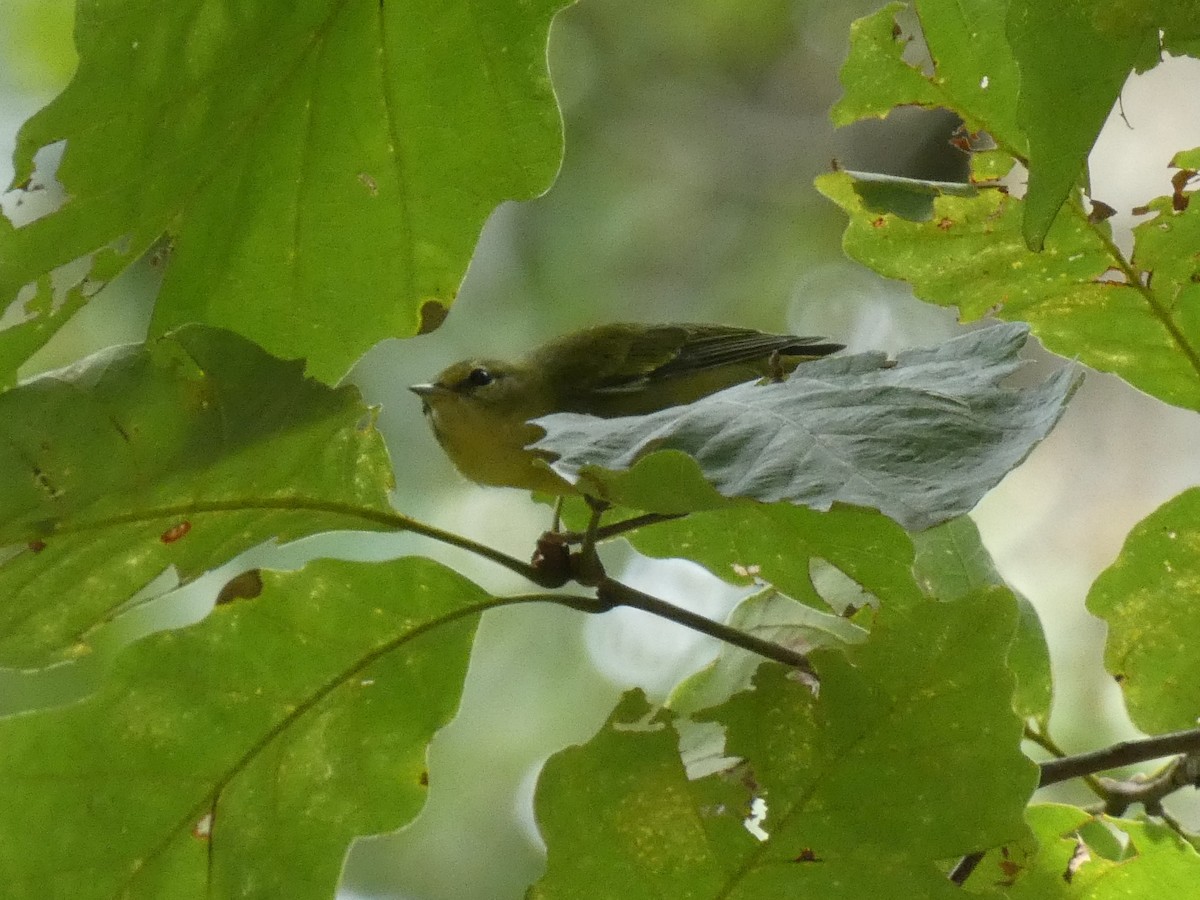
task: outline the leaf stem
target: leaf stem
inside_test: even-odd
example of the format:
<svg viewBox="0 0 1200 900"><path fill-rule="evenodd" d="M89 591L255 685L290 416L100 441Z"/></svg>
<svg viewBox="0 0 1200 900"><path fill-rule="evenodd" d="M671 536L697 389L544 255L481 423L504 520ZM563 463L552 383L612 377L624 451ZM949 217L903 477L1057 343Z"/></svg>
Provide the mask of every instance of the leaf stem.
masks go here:
<svg viewBox="0 0 1200 900"><path fill-rule="evenodd" d="M143 509L134 512L97 519L55 524L52 534L79 533L108 527L170 519L187 520L199 515L260 510L321 512L345 517L353 521L380 526L385 530L412 532L470 552L506 568L541 586L550 586L542 574L531 565L484 544L393 511L334 501L315 500L307 497L273 497L215 501L206 501Z"/></svg>
<svg viewBox="0 0 1200 900"><path fill-rule="evenodd" d="M594 542L599 543L644 527L685 517L686 513L667 514L663 513L648 513L596 528L593 534ZM581 543L586 536L584 532L567 532L564 536L568 544L574 544Z"/></svg>
<svg viewBox="0 0 1200 900"><path fill-rule="evenodd" d="M1069 202L1073 212L1080 217L1092 228L1093 232L1105 247L1110 257L1116 262L1116 266L1123 274L1129 287L1141 294L1151 313L1160 323L1194 370L1200 376L1200 352L1191 342L1167 309L1117 246L1111 236L1109 230L1091 223L1077 196Z"/></svg>
<svg viewBox="0 0 1200 900"><path fill-rule="evenodd" d="M1176 757L1151 777L1121 780L1102 777L1098 779L1105 793L1105 813L1114 816L1122 816L1129 806L1138 803L1142 804L1148 815L1163 816L1162 799L1180 789L1196 785L1200 779L1200 754L1191 753Z"/></svg>
<svg viewBox="0 0 1200 900"><path fill-rule="evenodd" d="M1056 758L1061 759L1067 756L1066 752L1061 748L1047 732L1039 728L1036 729L1026 724L1024 731L1024 738L1041 747ZM1106 794L1104 788L1094 774L1084 774L1083 779L1087 785L1098 797L1105 798Z"/></svg>
<svg viewBox="0 0 1200 900"><path fill-rule="evenodd" d="M1026 726L1025 737L1060 757L1040 764L1039 788L1083 775L1104 802L1103 809L1093 810L1118 817L1132 804L1141 802L1149 815L1160 817L1187 841L1194 841L1161 807L1161 799L1185 786L1200 787L1200 728L1122 742L1098 750L1072 756L1062 756L1057 744L1047 735ZM1095 776L1101 771L1173 755L1177 757L1150 778L1121 780ZM984 856L984 851L975 851L962 857L948 875L950 882L961 885L966 881Z"/></svg>
<svg viewBox="0 0 1200 900"><path fill-rule="evenodd" d="M1040 765L1041 773L1038 787L1043 787L1073 778L1127 765L1173 755L1200 753L1200 727L1141 739L1120 742L1099 750L1044 762Z"/></svg>

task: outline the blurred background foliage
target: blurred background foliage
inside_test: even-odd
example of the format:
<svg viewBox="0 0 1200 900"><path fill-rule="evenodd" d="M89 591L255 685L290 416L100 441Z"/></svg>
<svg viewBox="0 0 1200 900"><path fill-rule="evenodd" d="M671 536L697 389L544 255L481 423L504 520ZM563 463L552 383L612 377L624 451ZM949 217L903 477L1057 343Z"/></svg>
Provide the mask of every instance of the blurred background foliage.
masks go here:
<svg viewBox="0 0 1200 900"><path fill-rule="evenodd" d="M397 473L397 508L525 557L550 514L517 491L479 489L462 481L439 451L406 388L464 355L510 355L567 330L605 320L713 321L831 336L856 348L898 348L937 341L956 329L951 314L916 302L902 284L885 282L841 256L842 214L812 189L812 178L832 165L943 180L962 179L966 159L947 142L957 122L943 113L911 110L835 132L828 119L851 20L876 9L876 1L698 0L689 4L584 0L556 18L548 53L564 119L566 152L560 177L544 198L497 208L485 228L456 305L444 326L429 336L380 344L350 376L380 412ZM590 619L563 608L514 607L489 614L481 628L459 716L431 746L431 801L415 824L401 833L362 841L350 853L345 895L426 898L515 898L543 865L530 802L538 768L548 754L598 728L621 689L637 683L660 700L679 677L713 657L713 644L628 610ZM1082 607L1094 575L1112 560L1130 526L1199 475L1197 417L1149 400L1112 377L1092 375L1050 440L986 499L974 515L1002 573L1037 604L1050 638L1056 678L1055 735L1071 751L1131 734L1116 693L1100 669L1102 628ZM1169 189L1166 160L1175 149L1200 145L1196 68L1178 60L1126 86L1123 121L1111 121L1092 159L1097 196L1123 211ZM74 67L69 0L9 0L0 7L0 173L7 182L12 143L19 124L64 85ZM26 368L25 374L65 364L104 346L143 337L159 274L145 259L109 287ZM407 536L369 536L262 549L237 564L294 565L321 553L373 560L418 551L444 560L498 593L528 588L466 556ZM740 594L690 564L647 561L617 545L607 559L637 586L709 615L723 615ZM11 710L85 691L87 679L55 671L0 679L0 708ZM226 576L218 573L173 602L175 623L201 614ZM1057 796L1087 803L1088 796L1064 785Z"/></svg>

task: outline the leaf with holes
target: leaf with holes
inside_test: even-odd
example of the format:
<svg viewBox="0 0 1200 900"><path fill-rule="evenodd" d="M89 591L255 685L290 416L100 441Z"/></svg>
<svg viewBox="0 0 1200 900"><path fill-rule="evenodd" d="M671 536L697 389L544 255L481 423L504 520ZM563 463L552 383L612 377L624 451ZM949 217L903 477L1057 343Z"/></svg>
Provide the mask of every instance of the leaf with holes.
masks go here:
<svg viewBox="0 0 1200 900"><path fill-rule="evenodd" d="M987 896L998 886L1003 886L1002 896L1016 900L1120 900L1147 897L1185 897L1193 893L1200 874L1200 854L1178 831L1156 820L1130 820L1106 816L1092 817L1084 810L1063 805L1038 804L1030 807L1026 817L1037 841L1024 841L987 854L966 884Z"/></svg>
<svg viewBox="0 0 1200 900"><path fill-rule="evenodd" d="M1106 667L1120 682L1131 716L1140 728L1152 733L1194 727L1200 714L1200 660L1194 650L1200 634L1194 614L1200 597L1200 488L1193 488L1175 497L1134 527L1116 561L1098 577L1087 597L1088 610L1108 623L1105 657Z"/></svg>
<svg viewBox="0 0 1200 900"><path fill-rule="evenodd" d="M1199 212L1169 213L1166 202L1155 201L1161 216L1138 227L1133 264L1147 275L1135 275L1113 246L1107 222L1093 223L1077 208L1055 220L1041 253L1030 252L1021 233L1021 201L998 189L982 189L974 196L935 195L931 217L917 222L869 205L852 176L837 172L817 179L817 188L851 216L842 240L846 253L883 275L908 281L918 296L932 303L956 307L965 321L990 316L1027 322L1047 349L1122 377L1136 387L1169 403L1200 410L1200 322L1196 313L1193 250Z"/></svg>
<svg viewBox="0 0 1200 900"><path fill-rule="evenodd" d="M819 698L777 664L761 666L754 687L702 716L727 726L727 752L743 761L733 770L689 780L679 754L677 733L666 713L651 717L643 699L628 697L596 739L550 758L539 781L535 806L548 852L548 872L529 895L540 900L594 896L595 885L605 885L606 896L751 898L797 896L852 900L868 897L961 897L945 875L942 860L1028 836L1022 813L1036 782L1036 768L1020 751L1022 723L1006 709L1014 682L1003 661L1015 621L1015 607L989 592L952 603L923 602L882 608L870 640L841 652L819 653L812 659L820 677ZM766 802L761 839L743 825L755 799Z"/></svg>
<svg viewBox="0 0 1200 900"><path fill-rule="evenodd" d="M222 605L197 626L151 636L125 651L99 692L75 705L0 720L5 763L0 779L0 863L6 899L27 900L53 895L76 898L236 897L299 900L332 897L349 843L355 836L392 830L412 820L426 800L426 745L457 709L479 612L490 603L481 589L434 562L411 558L377 565L324 560L294 573L266 573L260 598Z"/></svg>
<svg viewBox="0 0 1200 900"><path fill-rule="evenodd" d="M0 623L0 661L7 666L36 666L87 651L89 636L167 567L173 566L185 582L268 538L287 539L341 528L368 530L388 528L391 467L373 416L353 388L331 389L302 375L300 362L283 362L229 332L194 325L142 346L120 347L0 394L0 549Z"/></svg>
<svg viewBox="0 0 1200 900"><path fill-rule="evenodd" d="M152 325L156 334L188 321L236 329L279 355L304 357L315 377L335 382L368 347L385 337L406 336L437 325L454 298L484 221L499 201L536 196L550 184L561 158L561 124L545 64L550 19L568 0L476 4L459 0L248 2L186 1L143 9L109 1L81 4L74 29L80 66L68 89L23 126L15 153L16 183L35 191L52 180L33 160L40 149L66 141L56 176L69 198L62 208L16 229L0 219L0 309L10 306L19 323L0 334L0 384L102 284L154 245L168 264ZM54 305L49 273L77 260L91 260L70 282L61 283Z"/></svg>

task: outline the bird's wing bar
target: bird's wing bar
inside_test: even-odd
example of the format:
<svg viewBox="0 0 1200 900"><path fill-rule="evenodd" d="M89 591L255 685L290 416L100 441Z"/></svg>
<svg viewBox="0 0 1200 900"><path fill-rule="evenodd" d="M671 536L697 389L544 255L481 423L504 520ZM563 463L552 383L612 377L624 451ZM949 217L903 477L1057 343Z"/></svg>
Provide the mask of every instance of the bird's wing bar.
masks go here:
<svg viewBox="0 0 1200 900"><path fill-rule="evenodd" d="M698 336L685 343L674 358L657 369L655 374L665 376L750 361L761 360L776 352L784 356L820 357L843 349L843 345L814 336L769 335L751 331Z"/></svg>

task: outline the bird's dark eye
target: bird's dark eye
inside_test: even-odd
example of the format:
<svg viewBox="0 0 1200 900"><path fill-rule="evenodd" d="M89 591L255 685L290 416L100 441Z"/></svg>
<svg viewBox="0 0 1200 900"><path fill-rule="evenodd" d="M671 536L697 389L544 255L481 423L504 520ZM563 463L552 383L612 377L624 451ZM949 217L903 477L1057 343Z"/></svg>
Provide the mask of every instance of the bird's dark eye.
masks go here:
<svg viewBox="0 0 1200 900"><path fill-rule="evenodd" d="M482 367L476 367L469 372L466 379L467 383L478 388L489 384L494 380L494 376L490 371Z"/></svg>

